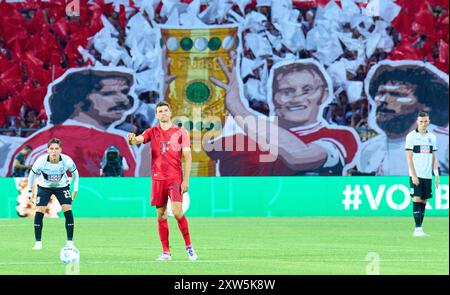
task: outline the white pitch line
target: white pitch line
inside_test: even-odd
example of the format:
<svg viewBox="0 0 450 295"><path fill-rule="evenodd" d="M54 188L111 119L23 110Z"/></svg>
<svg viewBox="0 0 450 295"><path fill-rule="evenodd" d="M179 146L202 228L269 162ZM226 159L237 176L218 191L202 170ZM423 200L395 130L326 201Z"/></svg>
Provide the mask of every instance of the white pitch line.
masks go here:
<svg viewBox="0 0 450 295"><path fill-rule="evenodd" d="M191 261L187 260L183 261L179 260L163 261L150 260L130 261L84 261L80 262L80 266L82 265L95 264L143 264L156 263L160 264L169 263L186 263L190 264L199 263L219 263L256 262L274 262L274 260L253 260L246 259L242 260L203 260ZM291 261L293 260L285 261L277 260L276 263L292 264L316 262L324 263L325 262L356 262L367 263L367 261L363 259L347 260L343 259L323 260L307 260L303 259L298 261ZM30 262L26 263L20 262L0 262L0 266L5 265L49 265L56 264L64 266L65 265L57 262ZM390 259L381 259L380 263L387 262L428 262L432 263L437 262L444 262L441 260L425 260L416 259L412 260Z"/></svg>

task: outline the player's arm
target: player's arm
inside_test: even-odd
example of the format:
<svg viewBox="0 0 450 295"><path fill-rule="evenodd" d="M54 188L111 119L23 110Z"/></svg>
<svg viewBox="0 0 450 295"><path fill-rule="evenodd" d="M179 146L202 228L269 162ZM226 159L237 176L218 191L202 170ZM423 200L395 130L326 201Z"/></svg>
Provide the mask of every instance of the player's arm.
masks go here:
<svg viewBox="0 0 450 295"><path fill-rule="evenodd" d="M78 170L73 170L75 171L71 172L72 175L73 185L72 200L74 200L76 196L78 191L79 175Z"/></svg>
<svg viewBox="0 0 450 295"><path fill-rule="evenodd" d="M36 174L39 172L37 168L38 168L36 162L32 167L29 174L28 179L28 192L27 194L29 199L34 203L33 200L35 199L35 195L33 193L33 187Z"/></svg>
<svg viewBox="0 0 450 295"><path fill-rule="evenodd" d="M137 144L142 144L144 141L144 136L142 135L137 135L133 133L128 133L127 138L128 136L128 142L130 145Z"/></svg>
<svg viewBox="0 0 450 295"><path fill-rule="evenodd" d="M31 169L31 166L27 165L23 165L18 161L20 160L15 159L13 163L13 167L17 169Z"/></svg>
<svg viewBox="0 0 450 295"><path fill-rule="evenodd" d="M406 157L413 184L418 185L419 184L419 180L414 166L413 157L413 153L414 143L411 135L409 133L406 137L405 144Z"/></svg>
<svg viewBox="0 0 450 295"><path fill-rule="evenodd" d="M72 196L72 200L74 200L76 196L78 191L79 175L76 164L74 162L70 157L66 156L65 155L63 159L65 162L66 171L68 171L70 172L72 176L73 186Z"/></svg>
<svg viewBox="0 0 450 295"><path fill-rule="evenodd" d="M437 160L436 153L434 150L432 153L432 163L433 171L435 176L435 180L436 188L440 187L439 186L439 181L440 183L439 176L438 162Z"/></svg>
<svg viewBox="0 0 450 295"><path fill-rule="evenodd" d="M413 161L413 151L408 149L406 151L406 156L409 169L410 170L413 184L417 185L419 184L419 180L417 176Z"/></svg>
<svg viewBox="0 0 450 295"><path fill-rule="evenodd" d="M189 183L190 172L192 164L192 160L191 149L190 147L184 147L182 150L183 156L185 160L184 171L183 177L183 181L181 186L182 192L183 193L188 191Z"/></svg>

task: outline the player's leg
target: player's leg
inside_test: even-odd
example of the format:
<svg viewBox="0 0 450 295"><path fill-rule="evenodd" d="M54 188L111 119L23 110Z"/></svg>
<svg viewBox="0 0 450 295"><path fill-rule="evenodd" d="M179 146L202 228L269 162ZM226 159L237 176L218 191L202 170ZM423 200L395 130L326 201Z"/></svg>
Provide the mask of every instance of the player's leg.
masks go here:
<svg viewBox="0 0 450 295"><path fill-rule="evenodd" d="M62 206L65 218L65 225L67 236L67 241L66 246L73 246L74 225L74 220L72 208L72 205L63 204Z"/></svg>
<svg viewBox="0 0 450 295"><path fill-rule="evenodd" d="M67 241L66 246L73 246L74 223L74 219L72 209L72 199L69 187L67 186L68 187L57 189L57 190L55 194L63 210L65 218L65 225L67 237Z"/></svg>
<svg viewBox="0 0 450 295"><path fill-rule="evenodd" d="M49 201L52 194L51 190L44 188L38 186L36 202L36 211L34 219L35 244L33 249L38 250L42 249L42 241L41 241L43 226L43 221L46 207Z"/></svg>
<svg viewBox="0 0 450 295"><path fill-rule="evenodd" d="M422 226L424 218L425 212L427 201L427 199L422 199L421 207L422 205L421 212L421 218L420 225Z"/></svg>
<svg viewBox="0 0 450 295"><path fill-rule="evenodd" d="M421 236L423 235L423 231L421 227L422 211L422 207L421 188L421 182L419 179L419 185L415 185L412 181L412 179L410 176L410 191L413 203L413 215L415 223L415 228L413 234L415 236Z"/></svg>
<svg viewBox="0 0 450 295"><path fill-rule="evenodd" d="M413 196L412 201L413 199L413 214L416 228L420 228L421 227L422 213L422 200L420 196Z"/></svg>
<svg viewBox="0 0 450 295"><path fill-rule="evenodd" d="M160 239L162 245L163 253L156 259L159 260L171 260L170 252L169 239L169 229L167 217L167 207L165 206L157 206L156 208L158 224L158 231Z"/></svg>
<svg viewBox="0 0 450 295"><path fill-rule="evenodd" d="M173 214L176 219L184 240L186 249L189 259L196 260L198 257L193 248L191 242L188 223L187 219L183 212L182 205L182 197L181 188L180 184L171 184L169 188L169 194L171 201Z"/></svg>
<svg viewBox="0 0 450 295"><path fill-rule="evenodd" d="M193 247L192 247L187 219L183 212L182 206L182 202L178 201L172 201L172 208L174 216L177 220L178 226L182 234L183 238L185 242L185 246L188 256L189 259L193 261L198 259L198 257ZM170 199L173 200L173 198Z"/></svg>
<svg viewBox="0 0 450 295"><path fill-rule="evenodd" d="M419 180L423 182L422 185L422 197L421 202L422 200L421 207L421 221L420 223L422 228L422 226L425 214L426 206L428 199L432 198L432 180L430 179L421 179ZM429 236L429 235L424 233L424 235Z"/></svg>
<svg viewBox="0 0 450 295"><path fill-rule="evenodd" d="M187 219L183 213L182 206L182 202L178 201L173 201L174 198L171 195L172 205L172 209L175 219L177 220L178 226L183 236L185 243L186 248L191 246L191 244L189 230Z"/></svg>
<svg viewBox="0 0 450 295"><path fill-rule="evenodd" d="M34 224L35 240L35 244L33 248L34 250L38 250L42 249L42 243L41 239L43 226L43 220L45 212L46 206L36 206L36 211L34 219Z"/></svg>
<svg viewBox="0 0 450 295"><path fill-rule="evenodd" d="M168 196L164 186L164 181L152 180L152 188L151 205L156 207L157 218L158 226L158 231L160 239L162 245L163 253L156 260L170 260L171 258L170 254L169 237L169 228L167 218L167 206Z"/></svg>

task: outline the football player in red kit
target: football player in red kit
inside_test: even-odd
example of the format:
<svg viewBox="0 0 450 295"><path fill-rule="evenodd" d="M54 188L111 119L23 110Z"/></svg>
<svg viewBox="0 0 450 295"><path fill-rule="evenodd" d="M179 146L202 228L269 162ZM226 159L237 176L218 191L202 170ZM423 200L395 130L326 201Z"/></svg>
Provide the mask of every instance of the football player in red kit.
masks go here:
<svg viewBox="0 0 450 295"><path fill-rule="evenodd" d="M189 135L184 128L173 125L171 121L171 110L170 105L166 102L159 102L156 107L156 116L159 121L159 125L146 129L140 136L133 133L128 133L128 140L129 144L145 144L150 142L151 146L152 169L151 173L152 183L151 206L156 206L158 222L158 230L163 249L163 253L158 258L158 260L171 260L169 244L169 229L167 219L167 204L169 197L171 201L173 213L184 239L187 253L190 260L196 260L197 256L191 244L187 219L183 214L182 203L182 199L183 193L188 191L190 170L192 161ZM184 176L182 170L182 154L185 159Z"/></svg>

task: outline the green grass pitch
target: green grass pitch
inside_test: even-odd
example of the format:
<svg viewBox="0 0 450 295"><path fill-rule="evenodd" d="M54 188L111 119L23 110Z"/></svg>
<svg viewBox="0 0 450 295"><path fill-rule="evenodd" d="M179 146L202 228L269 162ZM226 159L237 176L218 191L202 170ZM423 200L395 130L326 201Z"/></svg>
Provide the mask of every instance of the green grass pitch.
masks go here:
<svg viewBox="0 0 450 295"><path fill-rule="evenodd" d="M69 271L81 274L227 274L349 274L364 275L372 262L379 264L379 274L449 274L449 229L448 217L425 217L424 228L432 237L416 238L412 237L413 217L328 217L264 218L188 218L193 245L199 256L199 260L195 262L188 261L181 235L174 219L169 219L172 262L155 261L161 250L155 218L75 218L75 234L74 241L81 254L80 266ZM0 219L0 274L66 274L68 268L59 261L59 251L65 243L64 218L56 219L44 219L43 238L44 249L38 251L33 250L34 236L32 219ZM373 258L379 257L378 263Z"/></svg>

